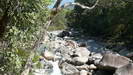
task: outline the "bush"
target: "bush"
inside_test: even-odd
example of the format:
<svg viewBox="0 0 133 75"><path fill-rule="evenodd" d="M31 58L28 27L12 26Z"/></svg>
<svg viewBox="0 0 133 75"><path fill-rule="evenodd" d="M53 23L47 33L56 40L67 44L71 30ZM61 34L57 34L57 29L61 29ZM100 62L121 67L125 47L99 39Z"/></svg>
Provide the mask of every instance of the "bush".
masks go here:
<svg viewBox="0 0 133 75"><path fill-rule="evenodd" d="M1 47L0 50L0 54L2 61L0 61L0 73L4 74L2 75L7 74L20 75L20 74L23 69L28 56L31 50L31 48L34 44L34 40L35 41L41 36L39 35L44 29L44 25L48 17L49 13L47 7L50 3L52 1L48 0L12 0L1 0L0 3L0 39L1 40L0 42L5 41L6 41L7 45L7 47L5 48Z"/></svg>

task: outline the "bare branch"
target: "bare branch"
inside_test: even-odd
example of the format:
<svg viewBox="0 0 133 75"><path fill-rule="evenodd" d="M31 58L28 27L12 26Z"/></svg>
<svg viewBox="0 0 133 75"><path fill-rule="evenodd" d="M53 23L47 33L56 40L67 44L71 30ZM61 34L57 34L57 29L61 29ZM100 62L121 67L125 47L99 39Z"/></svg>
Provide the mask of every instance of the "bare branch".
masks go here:
<svg viewBox="0 0 133 75"><path fill-rule="evenodd" d="M75 3L66 3L60 7L62 8L62 9L67 7L70 6L75 5L79 6L84 9L90 9L88 10L95 8L99 1L100 0L97 0L93 6L89 7L81 4L77 2Z"/></svg>

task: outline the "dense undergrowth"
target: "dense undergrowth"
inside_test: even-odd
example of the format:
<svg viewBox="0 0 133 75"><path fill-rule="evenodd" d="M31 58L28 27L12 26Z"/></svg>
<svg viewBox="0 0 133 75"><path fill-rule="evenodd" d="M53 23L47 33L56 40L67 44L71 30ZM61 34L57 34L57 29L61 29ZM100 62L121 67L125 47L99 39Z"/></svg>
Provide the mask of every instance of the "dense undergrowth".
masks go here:
<svg viewBox="0 0 133 75"><path fill-rule="evenodd" d="M51 2L51 0L14 0L1 0L0 3L0 61L0 74L5 75L20 75L21 73L24 69L27 59L30 54L30 53L32 50L33 44L34 46L35 41L39 39L41 35L38 35L45 29L43 29L45 24L47 20L49 15L49 11L47 7Z"/></svg>

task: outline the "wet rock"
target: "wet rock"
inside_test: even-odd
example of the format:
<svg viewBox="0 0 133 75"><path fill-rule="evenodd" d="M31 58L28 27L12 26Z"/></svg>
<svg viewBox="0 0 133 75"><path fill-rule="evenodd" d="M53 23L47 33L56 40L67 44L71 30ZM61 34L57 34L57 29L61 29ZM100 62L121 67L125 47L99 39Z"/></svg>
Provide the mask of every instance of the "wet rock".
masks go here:
<svg viewBox="0 0 133 75"><path fill-rule="evenodd" d="M118 68L114 74L112 75L133 75L133 63L129 63L131 64L128 64L122 67Z"/></svg>
<svg viewBox="0 0 133 75"><path fill-rule="evenodd" d="M104 68L110 70L114 70L121 67L130 63L132 61L128 58L123 56L121 56L117 54L107 53L108 54L104 54L102 60L100 61L99 68L103 68L104 70Z"/></svg>
<svg viewBox="0 0 133 75"><path fill-rule="evenodd" d="M68 31L62 31L62 32L57 35L57 36L62 38L66 36L70 36L72 34Z"/></svg>
<svg viewBox="0 0 133 75"><path fill-rule="evenodd" d="M83 42L81 42L81 44L80 42L78 46L81 47L87 47L87 43Z"/></svg>
<svg viewBox="0 0 133 75"><path fill-rule="evenodd" d="M89 73L85 70L81 70L80 73L80 75L87 75Z"/></svg>
<svg viewBox="0 0 133 75"><path fill-rule="evenodd" d="M63 74L64 75L79 75L79 73L78 69L75 69L77 68L72 65L65 62L61 64L60 65L61 70Z"/></svg>

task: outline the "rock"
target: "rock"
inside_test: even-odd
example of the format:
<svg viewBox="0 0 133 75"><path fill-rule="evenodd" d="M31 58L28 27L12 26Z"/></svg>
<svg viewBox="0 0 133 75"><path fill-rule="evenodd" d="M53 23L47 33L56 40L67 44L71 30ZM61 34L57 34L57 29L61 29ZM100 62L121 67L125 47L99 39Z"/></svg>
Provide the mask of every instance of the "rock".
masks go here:
<svg viewBox="0 0 133 75"><path fill-rule="evenodd" d="M57 35L57 36L62 38L66 36L70 36L72 34L68 31L62 31L62 32Z"/></svg>
<svg viewBox="0 0 133 75"><path fill-rule="evenodd" d="M47 50L41 55L43 55L45 59L49 60L53 60L55 56L53 52L51 51Z"/></svg>
<svg viewBox="0 0 133 75"><path fill-rule="evenodd" d="M61 70L63 74L64 75L79 75L79 71L76 69L77 68L72 65L65 62L61 64L60 65Z"/></svg>
<svg viewBox="0 0 133 75"><path fill-rule="evenodd" d="M85 70L81 70L80 73L80 75L87 75L89 73Z"/></svg>
<svg viewBox="0 0 133 75"><path fill-rule="evenodd" d="M90 52L87 48L83 47L80 47L76 48L76 49L72 58L72 62L75 64L80 65L84 64L88 62L88 57L89 59Z"/></svg>
<svg viewBox="0 0 133 75"><path fill-rule="evenodd" d="M90 66L89 64L89 69L93 70L98 68L93 64L91 64Z"/></svg>
<svg viewBox="0 0 133 75"><path fill-rule="evenodd" d="M98 68L93 64L89 65L85 64L84 65L78 66L76 66L77 69L82 70L94 70Z"/></svg>
<svg viewBox="0 0 133 75"><path fill-rule="evenodd" d="M89 56L89 61L95 64L95 65L99 64L103 56L101 53L93 53L92 51L90 58Z"/></svg>
<svg viewBox="0 0 133 75"><path fill-rule="evenodd" d="M83 42L81 42L81 44L80 42L78 46L81 47L87 47L87 43Z"/></svg>
<svg viewBox="0 0 133 75"><path fill-rule="evenodd" d="M77 48L78 46L78 45L75 41L69 40L67 40L65 44L65 46L68 46L72 48Z"/></svg>
<svg viewBox="0 0 133 75"><path fill-rule="evenodd" d="M99 65L101 66L98 68L103 68L107 69L114 70L121 67L130 63L132 61L128 58L123 56L121 56L117 54L107 53L108 54L104 54L102 60L101 60Z"/></svg>
<svg viewBox="0 0 133 75"><path fill-rule="evenodd" d="M86 57L76 57L72 59L72 62L76 65L81 65L85 64L88 60L88 58Z"/></svg>
<svg viewBox="0 0 133 75"><path fill-rule="evenodd" d="M129 63L131 64L128 64L122 67L118 68L114 74L112 75L133 75L133 63Z"/></svg>
<svg viewBox="0 0 133 75"><path fill-rule="evenodd" d="M127 54L126 57L131 58L129 59L133 60L133 52L131 52Z"/></svg>
<svg viewBox="0 0 133 75"><path fill-rule="evenodd" d="M89 70L90 66L86 64L80 66L76 66L77 69L80 70Z"/></svg>

